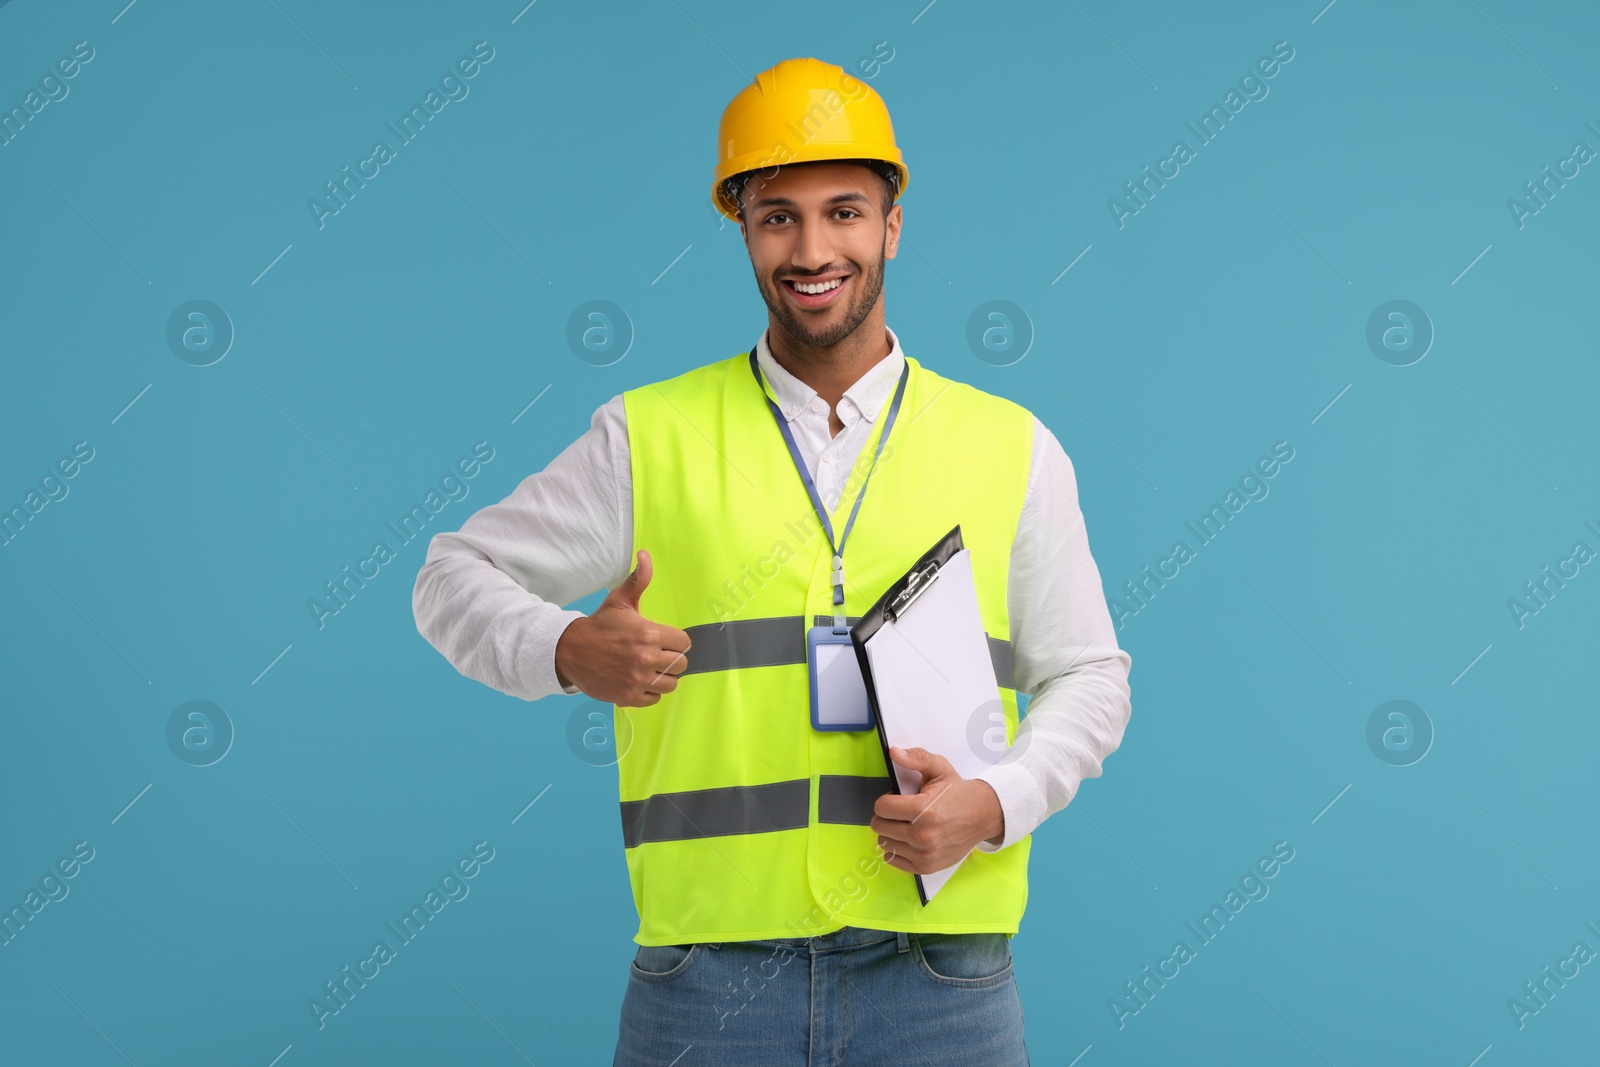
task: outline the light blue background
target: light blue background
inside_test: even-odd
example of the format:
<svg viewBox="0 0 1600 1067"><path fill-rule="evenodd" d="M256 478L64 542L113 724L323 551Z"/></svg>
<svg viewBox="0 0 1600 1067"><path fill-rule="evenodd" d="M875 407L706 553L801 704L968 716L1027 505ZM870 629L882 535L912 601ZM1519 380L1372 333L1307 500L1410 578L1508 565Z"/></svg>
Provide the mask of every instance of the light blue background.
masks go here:
<svg viewBox="0 0 1600 1067"><path fill-rule="evenodd" d="M874 72L910 166L903 251L887 272L888 323L932 369L1028 404L1067 448L1107 596L1156 560L1278 440L1296 450L1269 487L1118 633L1133 659L1133 720L1103 775L1035 833L1029 907L1014 948L1034 1063L1544 1064L1592 1059L1600 1028L1600 963L1589 965L1519 1030L1506 1003L1600 924L1595 712L1600 576L1590 564L1519 630L1506 602L1581 539L1600 550L1595 305L1600 173L1590 164L1520 229L1506 202L1580 140L1600 149L1599 19L1592 5L1463 2L989 5L956 0L823 7L679 1L440 5L15 1L0 7L0 105L9 110L81 39L96 56L0 155L6 255L0 258L0 502L9 510L81 439L96 455L1 553L0 905L10 909L80 839L96 856L0 955L0 1064L609 1063L636 925L618 833L615 772L575 758L566 731L579 697L524 704L460 676L416 633L409 596L426 547L415 540L321 630L306 604L481 439L496 456L427 531L449 530L552 459L618 391L736 353L766 322L741 242L707 203L717 116L751 75L791 55L853 65L884 40L894 59ZM320 1032L306 1002L480 840L496 853L457 901ZM481 40L495 51L469 88L321 230L305 204ZM1107 1004L1280 840L1296 850L1270 887L1120 1030ZM1281 41L1295 58L1121 230L1106 204ZM567 348L567 316L597 297L623 306L637 334L627 358L595 368ZM238 734L226 759L195 769L167 747L167 719L195 698L224 707ZM238 332L220 363L191 367L166 346L168 316L193 298L220 304ZM1367 317L1392 298L1419 303L1437 332L1425 359L1397 368L1367 348ZM1421 705L1437 735L1420 763L1388 766L1366 744L1368 716L1392 698ZM1025 359L996 368L967 349L967 317L991 298L1022 306L1035 335Z"/></svg>

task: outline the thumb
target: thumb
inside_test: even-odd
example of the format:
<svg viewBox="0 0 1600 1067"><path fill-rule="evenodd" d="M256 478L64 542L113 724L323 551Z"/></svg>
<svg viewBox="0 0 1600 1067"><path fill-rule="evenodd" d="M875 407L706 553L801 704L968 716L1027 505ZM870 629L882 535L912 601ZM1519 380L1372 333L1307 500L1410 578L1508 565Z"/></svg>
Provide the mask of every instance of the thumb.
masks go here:
<svg viewBox="0 0 1600 1067"><path fill-rule="evenodd" d="M896 764L921 773L926 777L933 777L953 768L944 757L920 747L902 748L891 745L890 752L891 757Z"/></svg>
<svg viewBox="0 0 1600 1067"><path fill-rule="evenodd" d="M628 607L637 613L642 594L652 578L653 568L648 551L641 549L637 554L637 565L624 582L611 592L607 599L614 605Z"/></svg>

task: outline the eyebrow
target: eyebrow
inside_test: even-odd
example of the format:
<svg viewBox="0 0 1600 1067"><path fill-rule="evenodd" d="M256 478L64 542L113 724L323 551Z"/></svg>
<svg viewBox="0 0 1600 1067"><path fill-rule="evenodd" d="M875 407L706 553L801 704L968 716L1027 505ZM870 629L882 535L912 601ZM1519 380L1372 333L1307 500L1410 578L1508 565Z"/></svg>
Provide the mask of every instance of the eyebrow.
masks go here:
<svg viewBox="0 0 1600 1067"><path fill-rule="evenodd" d="M793 209L797 209L799 205L791 199L783 197L761 197L748 206L751 210L767 206L778 206ZM857 202L870 205L870 202L864 194L852 191L838 194L825 201L825 206L830 206L842 203Z"/></svg>

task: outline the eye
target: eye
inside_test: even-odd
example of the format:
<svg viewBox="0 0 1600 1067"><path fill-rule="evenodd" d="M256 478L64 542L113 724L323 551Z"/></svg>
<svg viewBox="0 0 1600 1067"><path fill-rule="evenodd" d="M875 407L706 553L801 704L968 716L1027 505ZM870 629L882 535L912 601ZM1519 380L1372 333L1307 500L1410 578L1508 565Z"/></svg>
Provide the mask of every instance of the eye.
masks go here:
<svg viewBox="0 0 1600 1067"><path fill-rule="evenodd" d="M769 223L778 218L787 218L788 216L782 212L775 212L763 220L763 224Z"/></svg>
<svg viewBox="0 0 1600 1067"><path fill-rule="evenodd" d="M842 212L852 216L860 217L860 213L855 211L854 209L846 208L842 208L836 213Z"/></svg>

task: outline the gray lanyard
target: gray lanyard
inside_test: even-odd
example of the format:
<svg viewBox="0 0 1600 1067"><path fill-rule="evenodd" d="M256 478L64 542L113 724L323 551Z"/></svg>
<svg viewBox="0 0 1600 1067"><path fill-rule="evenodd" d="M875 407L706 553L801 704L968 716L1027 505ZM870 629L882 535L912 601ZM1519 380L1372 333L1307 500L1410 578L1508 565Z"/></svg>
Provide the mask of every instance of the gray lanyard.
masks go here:
<svg viewBox="0 0 1600 1067"><path fill-rule="evenodd" d="M870 468L855 501L841 537L836 543L828 514L782 412L766 392L764 379L759 368L755 347L749 351L750 366L775 421L785 441L794 464L802 480L832 551L832 578L835 627L845 628L843 554L845 543L865 495L870 478L897 416L909 376L909 361L903 367Z"/></svg>

